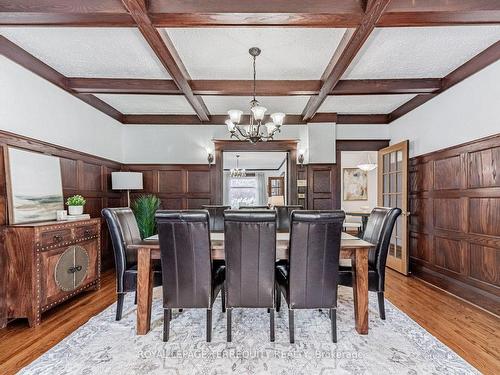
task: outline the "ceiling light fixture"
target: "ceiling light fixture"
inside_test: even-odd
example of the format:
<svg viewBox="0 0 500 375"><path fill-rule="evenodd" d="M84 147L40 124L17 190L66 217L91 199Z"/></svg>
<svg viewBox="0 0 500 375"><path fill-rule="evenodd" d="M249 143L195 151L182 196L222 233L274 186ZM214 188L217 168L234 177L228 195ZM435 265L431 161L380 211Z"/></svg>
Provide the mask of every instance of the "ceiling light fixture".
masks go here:
<svg viewBox="0 0 500 375"><path fill-rule="evenodd" d="M260 55L261 51L258 47L251 47L249 53L253 59L253 99L250 103L250 110L251 112L249 125L240 125L240 123L243 111L236 109L228 110L229 119L225 121L232 138L242 141L246 140L252 143L256 143L260 141L266 141L273 140L274 135L280 132L280 128L283 124L285 114L280 112L271 114L269 119L272 121L265 122L265 112L268 110L256 100L256 57Z"/></svg>
<svg viewBox="0 0 500 375"><path fill-rule="evenodd" d="M233 178L239 178L246 177L246 170L244 169L240 169L239 166L239 159L240 155L236 155L236 168L232 168L230 171L230 176Z"/></svg>
<svg viewBox="0 0 500 375"><path fill-rule="evenodd" d="M377 169L377 164L371 162L370 154L368 153L367 155L368 163L366 163L358 164L357 167L358 168L366 172L374 170L376 167Z"/></svg>

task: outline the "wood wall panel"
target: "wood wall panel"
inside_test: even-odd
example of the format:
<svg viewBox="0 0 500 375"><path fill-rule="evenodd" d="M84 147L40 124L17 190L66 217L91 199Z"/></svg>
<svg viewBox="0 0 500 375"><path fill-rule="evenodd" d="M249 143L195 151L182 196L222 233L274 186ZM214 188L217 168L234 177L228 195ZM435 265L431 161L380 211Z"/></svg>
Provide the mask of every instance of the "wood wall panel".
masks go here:
<svg viewBox="0 0 500 375"><path fill-rule="evenodd" d="M500 147L495 147L493 148L473 152L469 154L469 187L473 188L480 187L500 187Z"/></svg>
<svg viewBox="0 0 500 375"><path fill-rule="evenodd" d="M181 165L175 165L159 164L147 165L132 164L124 166L124 169L132 171L142 172L144 177L144 190L131 192L131 198L132 200L141 194L155 194L161 199L161 209L200 209L202 205L209 204L215 204L215 170L214 166L189 164Z"/></svg>
<svg viewBox="0 0 500 375"><path fill-rule="evenodd" d="M500 163L500 134L416 157L410 160L409 204L411 212L409 229L410 243L410 263L412 273L441 288L454 293L495 313L500 313L500 195L498 170Z"/></svg>
<svg viewBox="0 0 500 375"><path fill-rule="evenodd" d="M121 164L113 161L33 139L7 132L0 131L0 150L8 146L12 146L30 151L39 152L55 156L60 158L63 193L65 200L69 195L80 194L87 199L85 212L90 213L92 217L101 217L100 211L111 202L113 206L121 206L122 198L121 192L111 190L110 175L111 171L117 171L121 169ZM0 226L8 225L8 210L5 183L6 185L3 152L0 152ZM114 259L107 229L103 220L101 220L101 241L102 269L108 269L114 266ZM4 244L0 243L0 253Z"/></svg>
<svg viewBox="0 0 500 375"><path fill-rule="evenodd" d="M452 189L456 189L460 188L462 179L464 172L462 169L462 165L460 155L434 161L434 190Z"/></svg>
<svg viewBox="0 0 500 375"><path fill-rule="evenodd" d="M470 207L469 210L469 229L471 233L500 237L500 198L471 198L469 202Z"/></svg>

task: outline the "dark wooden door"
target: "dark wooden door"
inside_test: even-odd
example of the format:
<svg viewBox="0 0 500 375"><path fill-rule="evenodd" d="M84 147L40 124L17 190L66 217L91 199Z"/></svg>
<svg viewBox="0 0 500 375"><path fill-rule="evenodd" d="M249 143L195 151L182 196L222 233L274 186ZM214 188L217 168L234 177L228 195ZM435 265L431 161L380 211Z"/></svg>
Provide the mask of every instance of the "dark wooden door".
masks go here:
<svg viewBox="0 0 500 375"><path fill-rule="evenodd" d="M337 202L337 191L338 187L337 178L337 165L331 164L319 165L311 165L308 166L308 187L307 191L308 197L308 209L317 210L329 210L339 208L339 202Z"/></svg>

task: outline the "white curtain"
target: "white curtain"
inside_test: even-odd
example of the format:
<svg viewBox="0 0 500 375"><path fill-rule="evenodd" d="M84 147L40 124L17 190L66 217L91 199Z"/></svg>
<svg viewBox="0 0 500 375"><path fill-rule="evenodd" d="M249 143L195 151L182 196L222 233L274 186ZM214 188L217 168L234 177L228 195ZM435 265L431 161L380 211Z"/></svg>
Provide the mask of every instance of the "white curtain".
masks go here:
<svg viewBox="0 0 500 375"><path fill-rule="evenodd" d="M266 184L266 180L265 173L261 172L257 172L256 171L255 176L257 180L258 192L258 201L259 201L258 205L267 205L267 197Z"/></svg>

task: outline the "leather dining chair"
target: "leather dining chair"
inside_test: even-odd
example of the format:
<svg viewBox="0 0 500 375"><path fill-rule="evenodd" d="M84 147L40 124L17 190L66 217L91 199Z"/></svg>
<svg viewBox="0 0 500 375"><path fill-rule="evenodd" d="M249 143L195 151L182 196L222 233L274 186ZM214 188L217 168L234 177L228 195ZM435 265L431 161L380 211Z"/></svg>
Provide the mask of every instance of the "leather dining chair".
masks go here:
<svg viewBox="0 0 500 375"><path fill-rule="evenodd" d="M229 210L224 212L225 222L225 242L226 280L227 341L232 342L232 308L268 308L270 315L270 341L274 343L275 337L274 321L275 303L275 269L276 247L276 214L274 210Z"/></svg>
<svg viewBox="0 0 500 375"><path fill-rule="evenodd" d="M342 228L345 215L340 209L333 211L294 211L291 216L290 227L289 259L288 263L276 265L276 279L277 283L276 304L279 309L281 296L279 290L283 293L289 309L289 333L290 343L294 343L294 309L330 309L332 342L337 342L336 315L338 281L339 275L339 262Z"/></svg>
<svg viewBox="0 0 500 375"><path fill-rule="evenodd" d="M290 216L293 210L302 210L304 206L300 205L285 205L281 206L275 206L274 208L277 213L277 232L289 232L290 226Z"/></svg>
<svg viewBox="0 0 500 375"><path fill-rule="evenodd" d="M225 267L221 264L212 262L209 226L209 216L207 210L191 210L183 211L157 210L155 217L158 230L163 283L164 328L163 341L168 341L170 328L171 312L173 308L181 309L188 308L206 308L206 341L211 342L212 324L212 306L219 292L223 287L225 276Z"/></svg>
<svg viewBox="0 0 500 375"><path fill-rule="evenodd" d="M124 299L126 292L136 292L137 284L137 250L128 248L128 246L141 241L139 229L133 211L129 208L105 208L101 212L107 223L111 239L115 261L117 303L116 320L119 321L122 317ZM154 286L160 286L162 283L160 263L155 263L153 277Z"/></svg>
<svg viewBox="0 0 500 375"><path fill-rule="evenodd" d="M385 285L385 272L387 256L393 230L397 217L402 213L401 209L397 208L376 207L372 211L369 217L366 228L363 235L364 240L376 245L374 249L370 249L368 257L368 289L373 292L377 292L380 318L385 321L384 291ZM340 279L339 284L345 286L352 287L354 276L352 265L350 266L340 266Z"/></svg>
<svg viewBox="0 0 500 375"><path fill-rule="evenodd" d="M213 232L223 232L224 228L224 219L223 212L226 210L231 208L231 206L225 205L202 205L202 208L208 211L209 215L210 231Z"/></svg>

